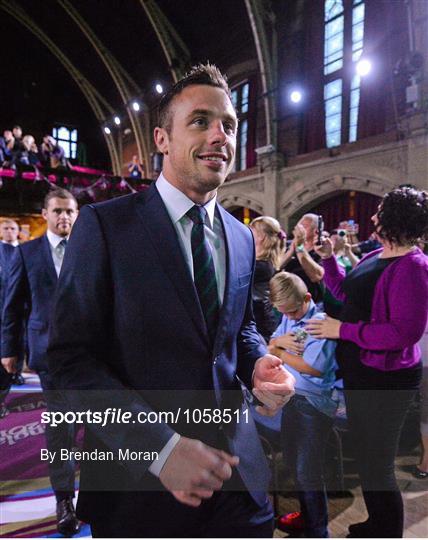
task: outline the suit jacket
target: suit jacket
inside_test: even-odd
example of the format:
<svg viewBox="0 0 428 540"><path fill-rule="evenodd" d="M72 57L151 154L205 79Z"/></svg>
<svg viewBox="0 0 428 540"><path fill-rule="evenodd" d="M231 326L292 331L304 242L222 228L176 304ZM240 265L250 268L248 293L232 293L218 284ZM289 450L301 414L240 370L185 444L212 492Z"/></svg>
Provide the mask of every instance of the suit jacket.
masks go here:
<svg viewBox="0 0 428 540"><path fill-rule="evenodd" d="M2 312L4 304L5 293L6 289L8 272L8 267L15 248L11 245L0 242L0 313ZM11 377L0 364L0 403L2 403L10 386Z"/></svg>
<svg viewBox="0 0 428 540"><path fill-rule="evenodd" d="M9 265L15 249L12 245L0 242L0 313L2 312L4 304L8 273L9 273Z"/></svg>
<svg viewBox="0 0 428 540"><path fill-rule="evenodd" d="M254 362L266 352L255 329L251 307L251 284L255 259L253 238L249 230L218 205L225 235L227 255L226 286L215 344L211 346L196 290L179 244L176 232L156 187L152 185L147 191L83 208L71 234L57 290L49 347L49 365L57 386L68 390L67 395L75 409L83 410L115 407L135 413L193 408L246 408L240 380L250 386ZM251 415L248 420L221 426L200 422L112 425L103 428L94 424L88 425L84 435L86 448L160 451L175 431L218 447L223 436L231 453L240 456L239 474L259 505L266 501L260 491L267 488L268 472L264 455ZM98 462L82 463L81 480L80 516L89 520L97 510L97 496L84 490L139 489L150 484L149 462L104 463Z"/></svg>
<svg viewBox="0 0 428 540"><path fill-rule="evenodd" d="M27 327L28 364L30 368L36 371L44 371L48 370L46 354L48 337L48 329L54 294L57 282L57 277L47 237L43 236L14 248L9 267L7 283L5 294L2 321L2 334L1 339L3 356L14 356L19 354L22 335L22 323L26 319Z"/></svg>

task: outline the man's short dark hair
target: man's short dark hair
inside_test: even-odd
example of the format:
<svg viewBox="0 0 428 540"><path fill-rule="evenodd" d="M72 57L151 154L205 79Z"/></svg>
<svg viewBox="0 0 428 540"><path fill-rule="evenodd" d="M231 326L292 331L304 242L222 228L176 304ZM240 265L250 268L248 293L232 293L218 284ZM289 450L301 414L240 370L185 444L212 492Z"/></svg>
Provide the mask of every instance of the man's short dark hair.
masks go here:
<svg viewBox="0 0 428 540"><path fill-rule="evenodd" d="M78 204L76 199L73 194L69 191L65 189L61 188L56 188L51 190L46 194L43 207L46 209L48 208L49 201L54 198L67 199L69 199L75 201L77 207Z"/></svg>
<svg viewBox="0 0 428 540"><path fill-rule="evenodd" d="M219 69L213 64L207 63L193 66L188 72L163 95L158 105L158 125L170 133L172 126L171 104L175 97L181 93L187 87L193 85L207 85L223 89L231 100L231 92L227 82L227 77L221 73Z"/></svg>

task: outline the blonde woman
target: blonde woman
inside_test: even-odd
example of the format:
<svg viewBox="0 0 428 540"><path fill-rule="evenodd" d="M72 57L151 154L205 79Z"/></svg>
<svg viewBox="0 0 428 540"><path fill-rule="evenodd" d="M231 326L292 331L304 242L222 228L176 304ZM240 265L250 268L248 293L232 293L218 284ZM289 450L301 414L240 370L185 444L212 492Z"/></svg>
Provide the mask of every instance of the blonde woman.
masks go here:
<svg viewBox="0 0 428 540"><path fill-rule="evenodd" d="M280 317L273 308L269 299L269 281L279 269L285 248L286 236L279 223L276 219L268 216L261 216L254 219L249 225L254 237L256 253L256 263L253 288L253 308L255 320L258 332L265 340L268 343L271 336L277 326Z"/></svg>

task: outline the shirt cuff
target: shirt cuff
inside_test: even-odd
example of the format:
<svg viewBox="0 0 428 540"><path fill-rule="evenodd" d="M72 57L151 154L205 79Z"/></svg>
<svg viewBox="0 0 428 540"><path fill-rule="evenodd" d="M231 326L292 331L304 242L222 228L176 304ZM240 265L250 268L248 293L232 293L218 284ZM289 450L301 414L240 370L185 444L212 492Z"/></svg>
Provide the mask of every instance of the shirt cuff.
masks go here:
<svg viewBox="0 0 428 540"><path fill-rule="evenodd" d="M158 478L164 465L171 453L174 448L179 441L181 437L178 433L174 433L172 436L160 452L157 459L150 465L148 469L151 473Z"/></svg>

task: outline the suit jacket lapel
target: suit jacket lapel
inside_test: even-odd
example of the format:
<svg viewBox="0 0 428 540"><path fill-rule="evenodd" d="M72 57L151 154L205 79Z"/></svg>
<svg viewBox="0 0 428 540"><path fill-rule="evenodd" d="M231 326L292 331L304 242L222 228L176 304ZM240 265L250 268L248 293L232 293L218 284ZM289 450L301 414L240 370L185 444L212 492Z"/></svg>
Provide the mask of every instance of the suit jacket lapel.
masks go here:
<svg viewBox="0 0 428 540"><path fill-rule="evenodd" d="M42 240L42 254L46 270L49 275L53 281L55 285L58 279L55 268L52 256L50 245L48 240L47 235L44 235L41 240Z"/></svg>
<svg viewBox="0 0 428 540"><path fill-rule="evenodd" d="M208 333L196 290L180 246L176 231L160 196L154 184L152 184L147 192L136 198L136 208L143 225L145 233L151 240L164 270L175 287L179 297L190 315L198 331L209 344Z"/></svg>

